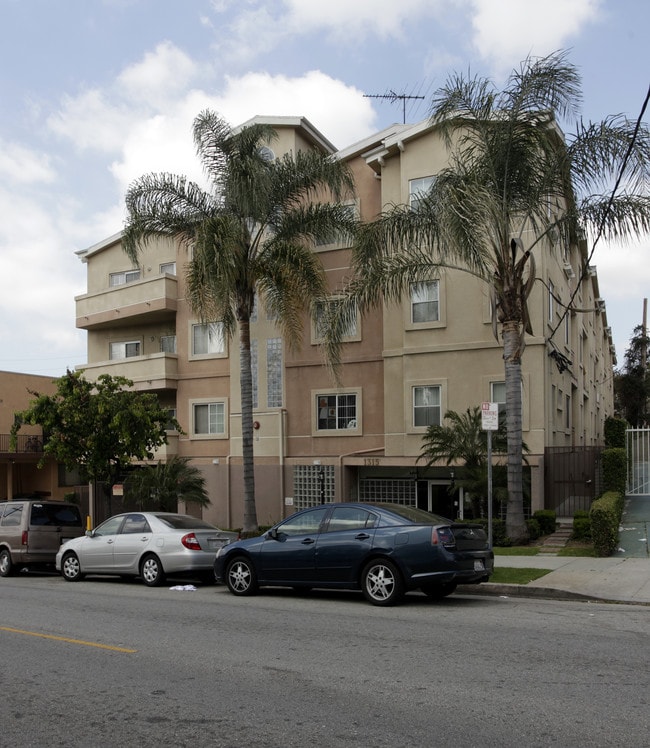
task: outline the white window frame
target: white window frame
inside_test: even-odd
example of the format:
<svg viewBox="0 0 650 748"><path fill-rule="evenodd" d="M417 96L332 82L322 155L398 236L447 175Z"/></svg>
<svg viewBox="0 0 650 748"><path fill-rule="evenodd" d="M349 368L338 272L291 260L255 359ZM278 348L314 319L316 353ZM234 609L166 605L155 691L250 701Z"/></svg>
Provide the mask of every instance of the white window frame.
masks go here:
<svg viewBox="0 0 650 748"><path fill-rule="evenodd" d="M161 335L159 339L159 345L161 353L173 354L177 354L177 337L174 333L173 335ZM170 348L173 350L168 350Z"/></svg>
<svg viewBox="0 0 650 748"><path fill-rule="evenodd" d="M360 435L362 431L362 407L361 388L356 389L347 389L343 391L332 389L320 389L311 391L312 409L312 436L325 436ZM339 427L339 423L342 423L340 414L339 405L343 406L338 399L351 396L355 397L354 408L354 418L349 418L345 424ZM333 419L337 424L332 428L319 428L323 407L327 407L331 414L326 417ZM320 401L326 400L325 405Z"/></svg>
<svg viewBox="0 0 650 748"><path fill-rule="evenodd" d="M109 342L109 360L122 360L135 357L139 357L141 355L142 345L140 340L132 340L128 341L113 341ZM119 354L123 349L123 355Z"/></svg>
<svg viewBox="0 0 650 748"><path fill-rule="evenodd" d="M191 352L190 359L194 360L199 359L225 357L227 354L225 337L221 323L214 322L208 323L191 323L189 338L190 338ZM207 350L204 352L196 352L197 343L196 334L199 328L207 329Z"/></svg>
<svg viewBox="0 0 650 748"><path fill-rule="evenodd" d="M427 325L440 322L440 282L438 279L420 283L412 284L410 291L410 312L412 325ZM435 316L429 319L415 320L415 310L430 304L434 304Z"/></svg>
<svg viewBox="0 0 650 748"><path fill-rule="evenodd" d="M171 262L160 263L160 275L168 274L176 276L176 261L169 261Z"/></svg>
<svg viewBox="0 0 650 748"><path fill-rule="evenodd" d="M318 302L315 309L315 317L312 321L311 336L312 334L312 344L317 344L323 341L323 331L321 325L321 319L323 312L323 305L326 304L333 306L337 304L342 297L332 296L325 302ZM357 309L355 310L354 321L345 331L342 337L344 341L352 342L361 340L361 330L360 317Z"/></svg>
<svg viewBox="0 0 650 748"><path fill-rule="evenodd" d="M205 399L191 400L189 404L190 410L191 439L223 439L228 438L228 417L227 400L225 399ZM197 431L197 409L207 408L207 431ZM219 419L223 428L219 430L215 428L211 430L214 422L215 427L219 425Z"/></svg>
<svg viewBox="0 0 650 748"><path fill-rule="evenodd" d="M411 389L411 424L413 429L417 431L424 431L431 425L441 425L443 416L443 388L441 384L435 383L421 384L413 385ZM426 404L416 404L417 399L418 401L417 392L427 390L437 391L438 396L438 403ZM416 414L430 409L433 411L438 410L438 416L437 423L418 424Z"/></svg>
<svg viewBox="0 0 650 748"><path fill-rule="evenodd" d="M116 287L141 280L141 272L139 268L137 269L129 270L125 271L113 272L109 274L109 287Z"/></svg>
<svg viewBox="0 0 650 748"><path fill-rule="evenodd" d="M334 238L332 241L316 242L314 248L316 252L320 251L346 247L350 246L350 240L341 238ZM342 207L350 210L351 217L358 218L360 214L359 204L358 200L350 200L342 203Z"/></svg>
<svg viewBox="0 0 650 748"><path fill-rule="evenodd" d="M436 176L431 175L409 180L409 204L410 208L416 210L422 197L428 193L435 180Z"/></svg>

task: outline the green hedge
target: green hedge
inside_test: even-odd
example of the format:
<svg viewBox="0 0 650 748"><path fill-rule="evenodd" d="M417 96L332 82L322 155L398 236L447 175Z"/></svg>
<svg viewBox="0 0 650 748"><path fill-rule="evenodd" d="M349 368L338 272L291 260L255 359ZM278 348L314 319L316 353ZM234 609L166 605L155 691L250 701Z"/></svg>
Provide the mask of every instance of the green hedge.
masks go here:
<svg viewBox="0 0 650 748"><path fill-rule="evenodd" d="M609 416L605 421L604 428L605 446L608 448L625 448L626 430L629 426L626 420Z"/></svg>
<svg viewBox="0 0 650 748"><path fill-rule="evenodd" d="M506 535L506 530L505 521L498 518L493 518L492 523L492 545L498 547L508 547L512 545L511 540ZM488 530L488 518L477 518L468 521L474 524L478 524L482 526L487 534Z"/></svg>
<svg viewBox="0 0 650 748"><path fill-rule="evenodd" d="M626 474L627 470L626 459L626 450L623 448L612 448L604 450L602 454L603 476L603 487L605 492L613 491L624 495L626 488Z"/></svg>
<svg viewBox="0 0 650 748"><path fill-rule="evenodd" d="M619 527L624 505L624 493L609 490L592 503L590 514L591 531L596 555L600 557L610 556L618 548Z"/></svg>

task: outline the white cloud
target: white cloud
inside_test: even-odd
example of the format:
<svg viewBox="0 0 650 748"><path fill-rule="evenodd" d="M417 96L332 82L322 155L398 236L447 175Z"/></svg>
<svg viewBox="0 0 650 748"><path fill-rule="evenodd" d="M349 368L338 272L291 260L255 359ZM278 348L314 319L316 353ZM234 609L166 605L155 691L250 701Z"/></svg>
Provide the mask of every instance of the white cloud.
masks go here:
<svg viewBox="0 0 650 748"><path fill-rule="evenodd" d="M13 182L19 184L50 183L54 181L56 176L55 172L51 165L50 157L46 154L29 149L19 144L0 141L0 176L4 182Z"/></svg>
<svg viewBox="0 0 650 748"><path fill-rule="evenodd" d="M577 35L585 25L598 19L603 0L507 0L470 0L473 11L474 44L482 57L490 62L497 72L508 72L513 66L513 60L523 60L527 55L543 56L564 47L569 39Z"/></svg>

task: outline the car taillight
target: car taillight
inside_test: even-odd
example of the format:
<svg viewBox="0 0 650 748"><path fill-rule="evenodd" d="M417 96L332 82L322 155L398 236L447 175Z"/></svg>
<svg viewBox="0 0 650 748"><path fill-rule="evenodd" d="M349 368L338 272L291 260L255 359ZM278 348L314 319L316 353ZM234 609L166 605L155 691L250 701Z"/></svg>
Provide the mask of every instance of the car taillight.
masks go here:
<svg viewBox="0 0 650 748"><path fill-rule="evenodd" d="M190 533L185 535L181 538L181 542L183 546L191 550L201 550L200 544L194 533Z"/></svg>
<svg viewBox="0 0 650 748"><path fill-rule="evenodd" d="M28 545L28 531L22 531L21 543L24 547Z"/></svg>
<svg viewBox="0 0 650 748"><path fill-rule="evenodd" d="M441 545L444 547L454 547L456 543L453 533L449 527L442 527L438 528L433 528L432 533L432 540L431 538L432 545Z"/></svg>

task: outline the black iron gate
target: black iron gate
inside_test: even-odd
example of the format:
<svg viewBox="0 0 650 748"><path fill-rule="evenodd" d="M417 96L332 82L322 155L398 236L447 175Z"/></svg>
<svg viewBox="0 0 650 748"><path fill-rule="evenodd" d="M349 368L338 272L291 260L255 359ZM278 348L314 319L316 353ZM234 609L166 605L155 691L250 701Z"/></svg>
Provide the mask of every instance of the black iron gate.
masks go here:
<svg viewBox="0 0 650 748"><path fill-rule="evenodd" d="M545 451L544 468L545 508L555 510L557 517L572 517L576 510L589 510L592 502L601 492L601 455L604 447L547 447Z"/></svg>

